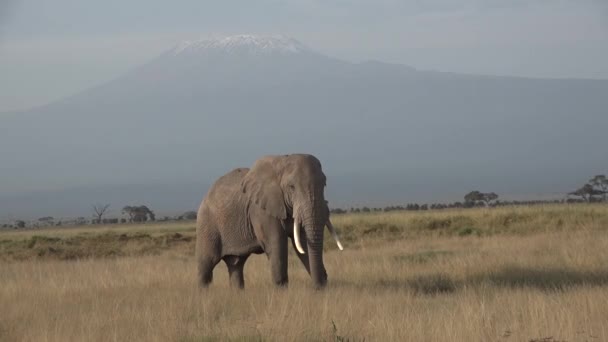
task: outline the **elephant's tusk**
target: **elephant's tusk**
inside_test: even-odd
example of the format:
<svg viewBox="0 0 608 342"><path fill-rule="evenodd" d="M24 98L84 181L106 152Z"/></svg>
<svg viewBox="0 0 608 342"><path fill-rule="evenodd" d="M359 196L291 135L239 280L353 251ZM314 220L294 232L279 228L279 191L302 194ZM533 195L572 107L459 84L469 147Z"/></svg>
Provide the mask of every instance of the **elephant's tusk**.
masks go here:
<svg viewBox="0 0 608 342"><path fill-rule="evenodd" d="M328 220L326 225L332 236L336 242L339 249L343 251L343 247L335 230L330 220Z"/></svg>
<svg viewBox="0 0 608 342"><path fill-rule="evenodd" d="M297 220L298 219L294 218L294 239L296 247L296 248L300 254L305 254L305 252L301 244L300 239L300 225Z"/></svg>

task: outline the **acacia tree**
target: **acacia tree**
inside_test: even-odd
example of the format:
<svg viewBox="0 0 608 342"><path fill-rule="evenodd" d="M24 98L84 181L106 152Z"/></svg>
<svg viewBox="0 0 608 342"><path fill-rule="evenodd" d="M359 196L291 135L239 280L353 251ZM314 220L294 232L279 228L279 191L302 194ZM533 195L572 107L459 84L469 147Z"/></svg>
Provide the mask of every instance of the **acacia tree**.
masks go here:
<svg viewBox="0 0 608 342"><path fill-rule="evenodd" d="M155 216L154 212L144 205L139 206L125 206L122 210L123 213L129 215L129 222L145 222L149 219L151 221L155 221Z"/></svg>
<svg viewBox="0 0 608 342"><path fill-rule="evenodd" d="M491 202L497 200L499 196L495 193L493 192L487 193L483 193L479 191L471 191L471 192L465 195L464 198L465 202L474 205L479 202L483 202L487 208L491 203Z"/></svg>
<svg viewBox="0 0 608 342"><path fill-rule="evenodd" d="M568 193L568 195L570 195L580 197L586 202L591 202L591 200L595 197L593 196L602 195L605 193L603 191L595 189L593 185L589 184L585 184L584 186L572 192Z"/></svg>
<svg viewBox="0 0 608 342"><path fill-rule="evenodd" d="M155 213L150 209L146 206L140 206L140 211L144 214L144 218L146 216L148 217L150 221L155 221Z"/></svg>
<svg viewBox="0 0 608 342"><path fill-rule="evenodd" d="M123 214L127 214L129 217L129 222L132 222L135 213L134 208L133 206L128 206L128 205L122 208L122 212Z"/></svg>
<svg viewBox="0 0 608 342"><path fill-rule="evenodd" d="M608 178L604 175L597 175L593 177L593 178L589 180L588 184L589 184L595 188L602 192L602 198L605 203L607 199L608 187Z"/></svg>
<svg viewBox="0 0 608 342"><path fill-rule="evenodd" d="M472 191L470 192L464 196L464 200L466 203L470 203L474 204L479 201L481 197L481 193L478 191Z"/></svg>
<svg viewBox="0 0 608 342"><path fill-rule="evenodd" d="M495 193L493 192L489 192L491 193L486 193L482 194L482 201L485 202L485 205L488 206L492 203L490 202L497 200L499 196Z"/></svg>
<svg viewBox="0 0 608 342"><path fill-rule="evenodd" d="M100 224L102 221L103 215L106 213L110 206L110 204L96 204L92 206L93 214L95 218L94 221L95 223Z"/></svg>

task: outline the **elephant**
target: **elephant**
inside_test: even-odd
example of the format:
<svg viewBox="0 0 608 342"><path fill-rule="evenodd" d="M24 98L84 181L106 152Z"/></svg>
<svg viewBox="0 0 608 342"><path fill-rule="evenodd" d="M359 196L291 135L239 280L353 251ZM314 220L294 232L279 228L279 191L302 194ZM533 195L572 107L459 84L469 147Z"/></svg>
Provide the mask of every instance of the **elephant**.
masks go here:
<svg viewBox="0 0 608 342"><path fill-rule="evenodd" d="M320 162L315 156L307 154L292 154L288 155L268 155L257 160L251 168L237 168L220 177L211 187L205 196L197 212L196 253L199 285L205 289L212 281L214 267L223 259L228 269L230 286L240 289L244 288L244 277L243 273L245 262L251 254L266 254L270 264L272 279L275 285L281 287L286 286L288 282L288 239L290 239L298 257L312 279L315 288L320 289L327 285L327 275L323 260L323 234L326 225L341 251L343 247L329 218L329 208L324 196L326 181Z"/></svg>

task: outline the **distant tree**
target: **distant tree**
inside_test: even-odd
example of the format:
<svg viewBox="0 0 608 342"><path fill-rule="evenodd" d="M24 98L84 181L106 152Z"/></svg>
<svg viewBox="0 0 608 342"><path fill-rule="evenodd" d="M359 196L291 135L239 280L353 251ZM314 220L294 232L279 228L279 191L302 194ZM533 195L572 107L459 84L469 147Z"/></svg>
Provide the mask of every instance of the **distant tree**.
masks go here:
<svg viewBox="0 0 608 342"><path fill-rule="evenodd" d="M590 179L588 183L600 191L602 191L602 198L605 203L607 201L608 187L608 178L604 175L597 175Z"/></svg>
<svg viewBox="0 0 608 342"><path fill-rule="evenodd" d="M155 216L154 212L144 205L139 206L125 206L121 211L129 216L129 222L145 222L149 220L151 221L155 221Z"/></svg>
<svg viewBox="0 0 608 342"><path fill-rule="evenodd" d="M146 217L151 221L155 221L155 213L146 206L145 205L141 205L143 206L140 206L138 211L144 218Z"/></svg>
<svg viewBox="0 0 608 342"><path fill-rule="evenodd" d="M491 193L484 193L482 197L482 201L484 202L486 206L489 206L492 202L497 200L499 196L495 193L493 192L489 192Z"/></svg>
<svg viewBox="0 0 608 342"><path fill-rule="evenodd" d="M464 199L465 203L470 203L474 204L479 201L481 200L481 192L477 191L472 191L470 192L464 196Z"/></svg>
<svg viewBox="0 0 608 342"><path fill-rule="evenodd" d="M20 228L25 228L26 224L25 221L21 220L16 220L14 223L15 227Z"/></svg>
<svg viewBox="0 0 608 342"><path fill-rule="evenodd" d="M102 223L102 219L104 214L106 213L110 206L110 204L96 204L92 206L92 209L94 218L94 222L98 224Z"/></svg>
<svg viewBox="0 0 608 342"><path fill-rule="evenodd" d="M333 208L335 209L330 209L330 213L335 214L343 214L347 213L347 211L343 209L339 208Z"/></svg>
<svg viewBox="0 0 608 342"><path fill-rule="evenodd" d="M129 217L129 222L132 222L134 217L135 211L133 206L126 206L122 208L122 213L128 215Z"/></svg>
<svg viewBox="0 0 608 342"><path fill-rule="evenodd" d="M585 184L584 186L580 188L575 191L568 193L568 195L579 197L581 197L583 201L587 202L591 202L594 198L594 196L603 195L605 194L605 192L601 190L595 189L593 185L589 184Z"/></svg>
<svg viewBox="0 0 608 342"><path fill-rule="evenodd" d="M197 218L197 212L193 211L187 211L181 215L183 219L188 220L196 220Z"/></svg>
<svg viewBox="0 0 608 342"><path fill-rule="evenodd" d="M464 196L465 206L468 207L474 206L480 203L480 202L485 204L485 206L490 206L491 202L497 200L499 196L493 192L487 193L483 193L479 191L472 191Z"/></svg>
<svg viewBox="0 0 608 342"><path fill-rule="evenodd" d="M46 225L53 225L54 218L50 216L46 216L48 217L42 217L38 219L38 221Z"/></svg>

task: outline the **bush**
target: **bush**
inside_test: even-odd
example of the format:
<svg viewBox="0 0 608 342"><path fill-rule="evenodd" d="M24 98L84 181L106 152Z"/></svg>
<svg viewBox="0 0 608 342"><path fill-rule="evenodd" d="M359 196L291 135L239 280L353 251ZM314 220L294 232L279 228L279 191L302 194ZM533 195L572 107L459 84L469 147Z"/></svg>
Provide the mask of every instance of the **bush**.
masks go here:
<svg viewBox="0 0 608 342"><path fill-rule="evenodd" d="M480 231L478 229L468 226L470 227L464 227L458 230L458 236L463 236L476 235L480 235Z"/></svg>
<svg viewBox="0 0 608 342"><path fill-rule="evenodd" d="M196 220L197 218L197 212L193 211L188 211L181 215L182 218L186 220Z"/></svg>

